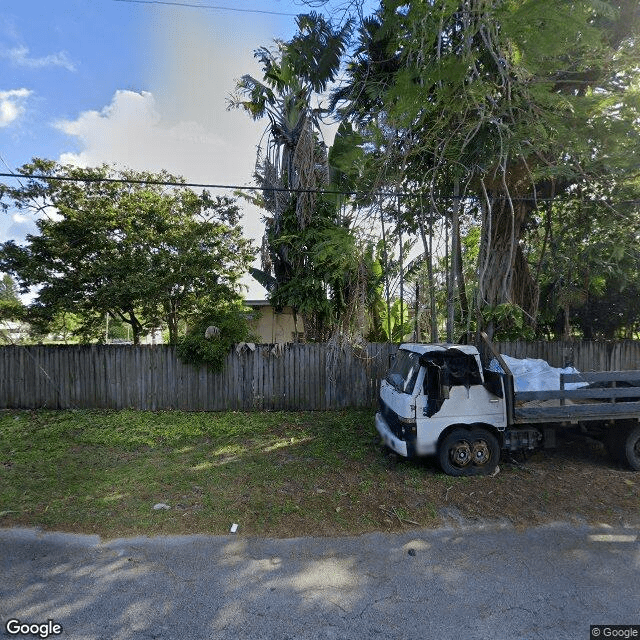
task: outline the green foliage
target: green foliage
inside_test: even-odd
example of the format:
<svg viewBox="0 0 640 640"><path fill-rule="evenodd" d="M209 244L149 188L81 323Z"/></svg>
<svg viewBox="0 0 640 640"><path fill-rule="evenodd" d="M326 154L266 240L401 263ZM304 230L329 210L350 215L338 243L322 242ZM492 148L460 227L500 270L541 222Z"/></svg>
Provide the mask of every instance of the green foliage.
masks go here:
<svg viewBox="0 0 640 640"><path fill-rule="evenodd" d="M246 75L240 80L232 106L243 108L255 119L267 116L269 120L266 150L258 155L256 178L263 189L262 205L267 211L261 270L254 270L252 275L268 288L271 302L277 307L290 306L303 317L307 339L324 340L337 330L349 332L356 327L363 328L362 307L369 297L371 276L366 255L366 246L350 228L351 219L343 212L344 196L315 193L318 188L354 189L360 172L359 161L364 155L360 146L361 138L347 122L340 125L329 154L322 140L319 115L321 111L311 105L335 78L351 26L350 20L337 29L318 14L297 17L298 32L288 42L277 42L273 50L262 47L255 52L264 72L261 80ZM302 193L286 193L287 188L300 189Z"/></svg>
<svg viewBox="0 0 640 640"><path fill-rule="evenodd" d="M187 334L179 339L177 347L177 354L185 362L196 366L205 365L215 371L221 371L224 366L224 361L232 346L241 342L251 341L255 339L250 328L247 317L247 312L239 306L228 306L202 313L189 327ZM213 326L219 330L216 336L209 337L205 336L207 328Z"/></svg>
<svg viewBox="0 0 640 640"><path fill-rule="evenodd" d="M485 325L492 325L494 328L493 339L500 341L512 341L520 339L525 339L530 340L534 338L534 329L526 322L523 309L516 305L509 303L503 303L494 307L485 307L482 312L483 318Z"/></svg>
<svg viewBox="0 0 640 640"><path fill-rule="evenodd" d="M352 20L346 20L340 28L336 29L320 14L312 12L308 14L298 15L296 19L297 27L297 32L287 46L288 54L284 62L291 67L292 76L299 78L309 85L314 92L319 93L326 91L328 85L337 74L352 24Z"/></svg>
<svg viewBox="0 0 640 640"><path fill-rule="evenodd" d="M379 329L384 337L384 341L388 341L394 343L399 343L403 341L406 335L412 332L414 327L413 321L409 316L409 310L406 300L402 306L399 299L391 304L389 309L384 301L380 300L378 302Z"/></svg>
<svg viewBox="0 0 640 640"><path fill-rule="evenodd" d="M14 340L11 336L8 330L10 326L8 323L25 321L27 315L27 311L20 298L18 287L10 275L5 274L0 281L0 342L5 343L10 343Z"/></svg>
<svg viewBox="0 0 640 640"><path fill-rule="evenodd" d="M262 82L246 74L238 81L236 93L230 102L230 106L244 109L256 120L268 114L280 123L291 122L290 118L283 118L288 112L289 116L301 114L305 117L311 114L308 102L312 92L323 92L338 70L352 24L350 20L337 30L321 15L313 12L307 15L300 15L296 18L297 32L289 42L276 41L274 51L264 47L258 48L254 54L261 64L263 73Z"/></svg>
<svg viewBox="0 0 640 640"><path fill-rule="evenodd" d="M635 205L631 203L608 206L605 202L577 200L569 203L556 203L550 216L541 227L534 227L530 232L530 242L534 248L532 256L540 265L541 304L540 333L557 337L572 331L587 339L601 338L632 337L636 326L640 326L640 310L637 293L640 288L640 254L638 242L640 238L640 219ZM592 184L590 190L583 192L590 200L604 190L602 185ZM546 251L542 251L544 235L548 237Z"/></svg>
<svg viewBox="0 0 640 640"><path fill-rule="evenodd" d="M328 154L328 160L331 173L331 184L337 190L351 191L364 189L366 185L362 184L361 177L364 172L365 154L362 145L364 141L362 137L348 121L341 121Z"/></svg>
<svg viewBox="0 0 640 640"><path fill-rule="evenodd" d="M507 333L520 333L518 311L505 315L503 303L523 310L525 324L535 326L537 312L549 313L548 304L538 305L537 290L547 291L545 279L554 280L552 295L579 306L615 289L607 262L623 263L593 232L591 246L601 244L600 261L582 252L583 232L577 229L578 268L569 268L576 258L567 242L566 265L551 266L544 255L553 236L521 234L536 222L536 196L573 196L588 189L591 197L615 200L637 199L637 170L640 145L637 46L640 29L640 11L636 0L561 2L554 0L516 0L505 2L438 0L408 3L401 0L386 0L372 16L363 20L354 53L346 67L346 81L334 91L332 104L340 116L354 125L364 157L354 162L376 175L376 188L399 187L428 193L434 203L461 187L461 193L477 203L471 212L480 231L475 252L467 246L466 256L477 255L477 269L464 269L479 312L486 305L486 318L507 322ZM636 205L631 214L603 203L596 216L609 227L624 232L638 218ZM632 232L620 244L627 256L638 236ZM635 281L633 266L625 269L623 288ZM442 205L438 216L451 216L452 205ZM562 221L562 209L552 211ZM416 228L411 220L398 220Z"/></svg>
<svg viewBox="0 0 640 640"><path fill-rule="evenodd" d="M26 310L20 298L18 286L10 275L4 274L0 283L0 321L5 320L23 320L26 314Z"/></svg>
<svg viewBox="0 0 640 640"><path fill-rule="evenodd" d="M262 270L256 268L250 267L249 272L254 279L260 284L269 292L273 291L277 286L277 282L275 278L270 274Z"/></svg>
<svg viewBox="0 0 640 640"><path fill-rule="evenodd" d="M0 254L0 267L18 277L22 288L39 287L30 311L41 328L61 314L72 313L83 321L73 332L83 338L97 335L106 315L131 326L134 343L138 343L142 334L164 324L168 326L171 343L177 342L179 322L216 302L237 297L238 280L252 258L250 243L242 238L239 209L232 200L203 193L199 195L188 189L167 189L158 182L182 182L167 173L153 174L115 170L107 166L82 169L37 159L20 170L46 176L27 180L24 185L7 191L18 209L55 210L57 215L38 217L38 235L28 235L24 247L11 241L3 244ZM49 175L64 175L71 181L48 179Z"/></svg>
<svg viewBox="0 0 640 640"><path fill-rule="evenodd" d="M13 279L9 274L4 274L0 282L0 301L7 302L20 302L19 288Z"/></svg>
<svg viewBox="0 0 640 640"><path fill-rule="evenodd" d="M30 339L38 343L48 342L68 344L104 342L105 336L105 318L94 317L91 323L71 312L61 311L52 316L48 313L41 313L40 308L29 308L28 312L29 330Z"/></svg>
<svg viewBox="0 0 640 640"><path fill-rule="evenodd" d="M297 217L292 206L281 215L278 235L271 228L267 233L273 256L274 272L280 276L271 281L270 300L277 307L291 306L304 317L307 336L313 340L326 340L333 330L343 322L350 323L349 314L354 313L353 302L356 295L367 300L370 296L370 285L372 276L366 245L359 242L352 231L335 221L335 204L330 197L318 197L315 213L302 230L298 225ZM287 256L287 263L278 259L282 255Z"/></svg>
<svg viewBox="0 0 640 640"><path fill-rule="evenodd" d="M24 320L26 315L26 310L21 301L0 299L0 320Z"/></svg>

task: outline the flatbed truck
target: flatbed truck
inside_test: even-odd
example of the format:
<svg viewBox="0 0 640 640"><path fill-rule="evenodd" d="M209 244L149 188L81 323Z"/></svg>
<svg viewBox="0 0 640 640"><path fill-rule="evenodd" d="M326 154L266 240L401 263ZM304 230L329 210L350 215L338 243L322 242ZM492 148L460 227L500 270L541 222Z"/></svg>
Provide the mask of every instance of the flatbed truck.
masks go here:
<svg viewBox="0 0 640 640"><path fill-rule="evenodd" d="M392 366L381 384L375 424L384 444L398 454L405 457L436 456L444 472L453 476L483 475L495 472L502 451L512 452L555 447L557 430L573 426L585 434L602 441L614 460L634 470L640 470L640 371L619 371L561 374L559 390L515 392L513 375L500 355L487 343L489 354L499 362L501 372L482 365L488 350L469 345L407 343L400 346ZM577 382L587 385L577 389L567 389L565 385Z"/></svg>

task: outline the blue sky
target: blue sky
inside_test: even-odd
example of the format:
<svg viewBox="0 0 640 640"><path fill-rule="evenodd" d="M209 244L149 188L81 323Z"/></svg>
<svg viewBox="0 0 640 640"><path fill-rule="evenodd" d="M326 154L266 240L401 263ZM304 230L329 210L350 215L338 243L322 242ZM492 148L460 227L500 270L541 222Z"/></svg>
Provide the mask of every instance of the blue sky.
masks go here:
<svg viewBox="0 0 640 640"><path fill-rule="evenodd" d="M167 170L190 181L223 184L250 184L255 152L266 123L254 123L243 112L226 110L226 99L234 87L234 80L246 73L259 74L252 52L259 46L270 44L274 38L288 39L295 31L295 14L310 11L300 0L174 0L179 3L210 5L263 12L259 13L105 0L1 0L0 15L0 171L14 170L37 156L92 167L105 162L140 170ZM23 238L26 232L33 230L33 222L13 212L0 218L0 241ZM259 238L262 231L259 211L246 210L244 223L247 236ZM293 15L275 15L264 12L276 12Z"/></svg>

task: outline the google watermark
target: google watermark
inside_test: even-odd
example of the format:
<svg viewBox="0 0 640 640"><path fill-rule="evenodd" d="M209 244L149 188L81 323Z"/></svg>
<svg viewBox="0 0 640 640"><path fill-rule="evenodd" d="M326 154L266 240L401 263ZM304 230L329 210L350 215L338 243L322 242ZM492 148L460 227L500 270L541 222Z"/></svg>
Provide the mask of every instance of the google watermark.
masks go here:
<svg viewBox="0 0 640 640"><path fill-rule="evenodd" d="M590 640L599 640L612 638L617 639L636 639L640 640L640 625L590 625Z"/></svg>
<svg viewBox="0 0 640 640"><path fill-rule="evenodd" d="M38 637L44 639L54 636L59 635L63 633L63 626L50 619L43 623L26 623L14 618L7 621L5 628L6 632L11 636L23 637L30 636Z"/></svg>

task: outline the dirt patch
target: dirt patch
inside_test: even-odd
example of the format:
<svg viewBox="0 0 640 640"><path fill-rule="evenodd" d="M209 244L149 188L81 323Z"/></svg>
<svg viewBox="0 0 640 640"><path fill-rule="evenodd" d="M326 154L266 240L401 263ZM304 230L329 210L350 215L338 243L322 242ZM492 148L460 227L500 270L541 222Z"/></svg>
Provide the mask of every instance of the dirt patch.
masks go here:
<svg viewBox="0 0 640 640"><path fill-rule="evenodd" d="M409 493L405 497L407 503L426 497L436 506L439 524L459 524L478 521L505 522L520 528L555 521L583 522L592 524L601 523L613 526L631 526L640 524L640 475L611 461L601 443L575 435L561 435L556 449L534 452L528 456L504 454L495 477L449 478L443 479L434 462L422 462L425 479L423 490Z"/></svg>
<svg viewBox="0 0 640 640"><path fill-rule="evenodd" d="M238 501L243 505L238 516L242 521L242 534L284 537L357 534L374 531L396 532L410 529L479 524L507 524L520 528L559 521L620 526L640 526L640 475L610 461L602 445L579 436L559 437L557 449L535 452L526 457L505 455L495 477L454 478L443 474L434 458L412 461L400 457L380 445L374 435L370 442L370 454L361 460L351 460L346 464L326 465L307 457L302 463L307 473L301 473L301 460L283 454L280 461L284 469L291 465L291 480L273 488L268 498L261 500L262 515L257 512L252 497L246 494Z"/></svg>

